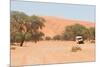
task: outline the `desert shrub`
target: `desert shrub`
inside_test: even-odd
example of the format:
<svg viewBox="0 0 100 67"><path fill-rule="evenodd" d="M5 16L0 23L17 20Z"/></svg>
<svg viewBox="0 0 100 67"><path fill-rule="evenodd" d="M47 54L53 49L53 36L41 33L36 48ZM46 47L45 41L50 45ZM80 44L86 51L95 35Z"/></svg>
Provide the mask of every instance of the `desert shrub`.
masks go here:
<svg viewBox="0 0 100 67"><path fill-rule="evenodd" d="M11 35L10 38L11 44L13 44L15 42L20 42L22 40L22 36L23 36L20 32L16 32L16 33L13 34L15 35Z"/></svg>
<svg viewBox="0 0 100 67"><path fill-rule="evenodd" d="M46 36L45 39L46 40L51 40L51 37L50 36Z"/></svg>
<svg viewBox="0 0 100 67"><path fill-rule="evenodd" d="M61 40L61 35L55 35L53 38L53 40Z"/></svg>
<svg viewBox="0 0 100 67"><path fill-rule="evenodd" d="M25 40L28 41L32 39L32 34L31 33L27 33L25 37Z"/></svg>
<svg viewBox="0 0 100 67"><path fill-rule="evenodd" d="M95 29L96 28L92 27L90 28L89 29L90 35L90 39L95 40Z"/></svg>
<svg viewBox="0 0 100 67"><path fill-rule="evenodd" d="M17 32L15 38L15 42L21 42L23 37L23 34L19 32Z"/></svg>
<svg viewBox="0 0 100 67"><path fill-rule="evenodd" d="M95 40L91 40L90 43L95 43Z"/></svg>
<svg viewBox="0 0 100 67"><path fill-rule="evenodd" d="M36 43L41 40L44 35L44 33L40 32L35 32L37 33L33 33L32 36L32 41L34 41Z"/></svg>
<svg viewBox="0 0 100 67"><path fill-rule="evenodd" d="M82 50L81 47L77 46L73 46L71 50L73 52L77 52L79 49L81 51Z"/></svg>

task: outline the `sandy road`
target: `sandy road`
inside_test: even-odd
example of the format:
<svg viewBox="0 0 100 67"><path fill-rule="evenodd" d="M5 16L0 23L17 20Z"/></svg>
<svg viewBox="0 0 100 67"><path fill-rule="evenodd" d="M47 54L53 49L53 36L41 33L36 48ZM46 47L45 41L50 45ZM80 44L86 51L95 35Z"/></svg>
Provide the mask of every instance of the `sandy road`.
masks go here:
<svg viewBox="0 0 100 67"><path fill-rule="evenodd" d="M25 42L23 47L15 46L10 46L13 47L17 48L15 50L11 50L11 66L15 66L28 65L44 64L50 64L54 63L52 64L59 63L63 63L76 62L91 61L95 61L95 44L87 43L86 43L82 45L81 44L82 50L82 51L75 52L71 52L71 49L74 44L75 46L75 42L71 41L41 41L36 44L32 42Z"/></svg>

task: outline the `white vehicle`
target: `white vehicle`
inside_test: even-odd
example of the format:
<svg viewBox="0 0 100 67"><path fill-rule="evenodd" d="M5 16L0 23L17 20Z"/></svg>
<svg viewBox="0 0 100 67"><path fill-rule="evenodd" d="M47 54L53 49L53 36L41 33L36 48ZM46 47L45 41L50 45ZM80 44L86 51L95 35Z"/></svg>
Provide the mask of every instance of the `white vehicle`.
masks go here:
<svg viewBox="0 0 100 67"><path fill-rule="evenodd" d="M76 36L76 38L75 39L77 44L84 44L84 41L82 36Z"/></svg>

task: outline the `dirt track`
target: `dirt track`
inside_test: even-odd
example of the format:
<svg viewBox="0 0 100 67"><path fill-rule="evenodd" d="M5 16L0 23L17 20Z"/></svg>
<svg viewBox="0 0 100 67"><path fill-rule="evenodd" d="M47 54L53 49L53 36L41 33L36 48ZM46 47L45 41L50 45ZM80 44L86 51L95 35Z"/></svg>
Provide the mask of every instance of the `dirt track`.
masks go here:
<svg viewBox="0 0 100 67"><path fill-rule="evenodd" d="M64 63L75 62L91 61L95 61L95 44L87 43L86 43L82 45L81 44L82 50L82 51L75 52L71 52L71 49L74 44L75 46L75 42L71 41L41 41L36 44L32 42L25 42L23 47L16 46L12 46L10 47L15 47L15 49L12 49L11 52L11 66L15 66L28 65L44 64Z"/></svg>

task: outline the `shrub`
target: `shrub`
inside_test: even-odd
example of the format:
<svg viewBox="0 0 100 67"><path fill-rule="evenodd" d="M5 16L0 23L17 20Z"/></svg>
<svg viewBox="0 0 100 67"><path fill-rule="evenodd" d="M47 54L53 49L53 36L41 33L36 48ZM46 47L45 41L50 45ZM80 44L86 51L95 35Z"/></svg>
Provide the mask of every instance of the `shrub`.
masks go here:
<svg viewBox="0 0 100 67"><path fill-rule="evenodd" d="M82 50L81 47L77 46L73 46L71 50L73 52L75 52L79 50L81 51Z"/></svg>
<svg viewBox="0 0 100 67"><path fill-rule="evenodd" d="M55 35L53 38L53 40L61 40L61 36L59 35Z"/></svg>
<svg viewBox="0 0 100 67"><path fill-rule="evenodd" d="M90 28L89 29L90 35L90 39L95 40L95 29L96 28L92 27Z"/></svg>
<svg viewBox="0 0 100 67"><path fill-rule="evenodd" d="M25 40L28 41L32 39L32 34L31 33L27 33L25 37Z"/></svg>
<svg viewBox="0 0 100 67"><path fill-rule="evenodd" d="M51 40L51 37L50 36L46 36L45 39L46 40Z"/></svg>

